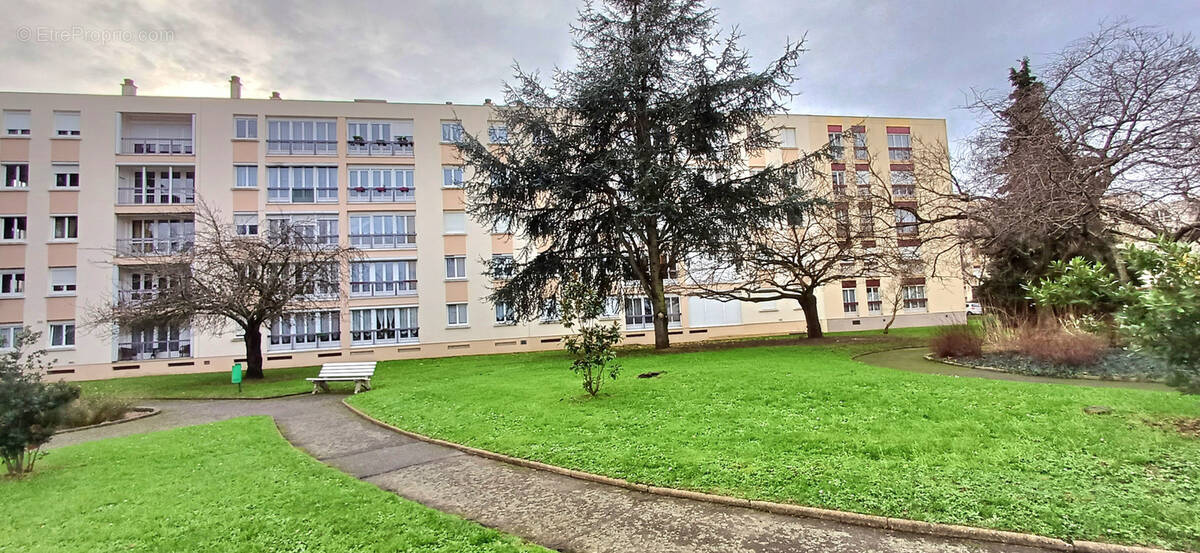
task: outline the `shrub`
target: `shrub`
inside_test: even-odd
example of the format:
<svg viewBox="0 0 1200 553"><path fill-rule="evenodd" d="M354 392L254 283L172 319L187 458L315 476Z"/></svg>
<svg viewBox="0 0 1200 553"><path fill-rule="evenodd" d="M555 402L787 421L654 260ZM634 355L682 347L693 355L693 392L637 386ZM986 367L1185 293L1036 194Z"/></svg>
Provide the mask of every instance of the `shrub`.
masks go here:
<svg viewBox="0 0 1200 553"><path fill-rule="evenodd" d="M1107 351L1108 347L1106 340L1091 334L1079 332L1068 332L1060 328L1048 329L1026 327L1018 332L1012 346L1017 352L1046 363L1076 367L1087 366L1097 364Z"/></svg>
<svg viewBox="0 0 1200 553"><path fill-rule="evenodd" d="M605 377L616 380L620 367L616 360L615 346L621 341L621 332L618 323L604 324L596 321L604 306L605 298L577 280L561 285L561 319L563 326L570 330L577 329L577 333L564 338L564 347L575 358L571 366L572 371L583 378L583 387L593 398L598 394Z"/></svg>
<svg viewBox="0 0 1200 553"><path fill-rule="evenodd" d="M938 329L931 342L931 350L934 355L941 357L961 358L966 357L979 357L982 353L982 348L984 340L981 333L968 325L944 326Z"/></svg>
<svg viewBox="0 0 1200 553"><path fill-rule="evenodd" d="M62 427L67 428L77 428L122 419L132 408L132 404L125 400L102 396L96 397L81 397L66 405L63 409Z"/></svg>
<svg viewBox="0 0 1200 553"><path fill-rule="evenodd" d="M52 436L63 418L63 406L80 396L79 388L61 382L47 383L41 380L48 365L44 360L45 350L25 351L36 342L41 335L24 329L15 337L14 350L0 354L0 456L4 461L9 475L18 476L30 472L41 453L40 449Z"/></svg>

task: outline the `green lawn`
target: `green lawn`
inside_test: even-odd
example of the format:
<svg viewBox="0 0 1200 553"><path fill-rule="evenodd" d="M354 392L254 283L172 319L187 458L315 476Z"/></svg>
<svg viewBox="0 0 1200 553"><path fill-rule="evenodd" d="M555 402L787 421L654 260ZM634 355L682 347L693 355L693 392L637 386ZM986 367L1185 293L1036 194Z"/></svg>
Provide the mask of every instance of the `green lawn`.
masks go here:
<svg viewBox="0 0 1200 553"><path fill-rule="evenodd" d="M147 376L78 382L85 395L103 395L125 398L255 398L272 397L306 392L312 390L312 385L303 379L310 377L315 377L320 369L316 367L293 368L265 370L263 380L244 380L241 393L238 392L238 386L231 383L231 374L226 372ZM353 384L348 384L346 389L353 389ZM337 389L339 385L335 383L330 386Z"/></svg>
<svg viewBox="0 0 1200 553"><path fill-rule="evenodd" d="M870 337L851 333L811 346L774 345L660 354L641 350L624 353L622 375L597 399L587 399L560 352L396 361L382 364L373 382L375 391L353 397L349 402L401 428L485 449L643 483L906 518L997 528L1059 537L1200 549L1200 442L1146 423L1177 417L1200 417L1200 399L1178 393L985 380L909 373L851 361L850 355L882 347ZM893 342L920 340L929 330L902 330ZM1110 415L1085 415L1083 407L1100 404L1114 408ZM635 374L665 370L659 378L637 379Z"/></svg>
<svg viewBox="0 0 1200 553"><path fill-rule="evenodd" d="M281 437L269 417L250 417L212 424L94 442L55 450L37 465L35 473L23 480L0 479L0 495L5 506L0 512L0 551L47 552L185 551L240 552L276 551L287 552L415 551L430 552L521 552L546 551L507 535L403 499L326 466L295 449Z"/></svg>

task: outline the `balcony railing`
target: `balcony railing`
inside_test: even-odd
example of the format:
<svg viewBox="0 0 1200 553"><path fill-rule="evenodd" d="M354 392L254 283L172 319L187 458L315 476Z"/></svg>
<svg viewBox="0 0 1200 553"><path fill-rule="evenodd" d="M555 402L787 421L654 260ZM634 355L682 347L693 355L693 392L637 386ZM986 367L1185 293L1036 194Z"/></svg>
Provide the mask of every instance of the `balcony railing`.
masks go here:
<svg viewBox="0 0 1200 553"><path fill-rule="evenodd" d="M193 155L192 138L149 138L121 137L121 153L139 155Z"/></svg>
<svg viewBox="0 0 1200 553"><path fill-rule="evenodd" d="M916 186L911 184L907 185L901 184L894 184L892 187L894 197L903 198L908 198L915 197L916 193Z"/></svg>
<svg viewBox="0 0 1200 553"><path fill-rule="evenodd" d="M918 227L917 223L898 223L896 226L896 231L898 235L907 236L916 236L918 233Z"/></svg>
<svg viewBox="0 0 1200 553"><path fill-rule="evenodd" d="M415 241L416 237L416 233L401 234L349 234L350 246L367 249L410 249L416 247Z"/></svg>
<svg viewBox="0 0 1200 553"><path fill-rule="evenodd" d="M331 140L291 140L267 139L267 155L337 155L337 141Z"/></svg>
<svg viewBox="0 0 1200 553"><path fill-rule="evenodd" d="M176 339L173 340L135 341L118 343L118 351L117 355L118 361L126 361L156 359L183 358L191 357L191 339Z"/></svg>
<svg viewBox="0 0 1200 553"><path fill-rule="evenodd" d="M413 327L409 328L383 329L361 330L351 330L352 345L372 345L385 344L414 343L418 342L419 332L419 327Z"/></svg>
<svg viewBox="0 0 1200 553"><path fill-rule="evenodd" d="M411 157L414 155L413 141L409 140L383 141L371 141L367 140L361 141L349 140L347 154L357 156L388 156Z"/></svg>
<svg viewBox="0 0 1200 553"><path fill-rule="evenodd" d="M417 280L380 281L351 281L351 296L357 297L390 296L411 295L416 294L416 288Z"/></svg>
<svg viewBox="0 0 1200 553"><path fill-rule="evenodd" d="M355 187L348 189L348 200L352 203L384 203L413 202L415 199L415 193L413 188L407 187Z"/></svg>
<svg viewBox="0 0 1200 553"><path fill-rule="evenodd" d="M337 187L300 188L268 187L268 202L277 203L337 203Z"/></svg>
<svg viewBox="0 0 1200 553"><path fill-rule="evenodd" d="M889 147L889 161L907 161L912 159L912 151L911 147Z"/></svg>
<svg viewBox="0 0 1200 553"><path fill-rule="evenodd" d="M333 348L340 346L340 332L329 332L301 333L282 335L270 335L269 351Z"/></svg>
<svg viewBox="0 0 1200 553"><path fill-rule="evenodd" d="M867 301L868 310L870 314L877 314L881 313L882 309L882 301L878 300Z"/></svg>
<svg viewBox="0 0 1200 553"><path fill-rule="evenodd" d="M195 190L193 185L185 185L175 184L173 185L158 185L146 187L118 187L117 205L136 205L195 204Z"/></svg>
<svg viewBox="0 0 1200 553"><path fill-rule="evenodd" d="M118 303L125 304L131 304L155 300L161 292L157 289L121 289L117 291L117 297Z"/></svg>
<svg viewBox="0 0 1200 553"><path fill-rule="evenodd" d="M169 255L178 254L188 251L193 243L194 237L176 237L172 238L125 238L116 240L116 247L118 255L130 256L141 255Z"/></svg>
<svg viewBox="0 0 1200 553"><path fill-rule="evenodd" d="M653 328L653 314L636 315L626 314L625 319L627 329L644 329ZM667 312L668 327L677 327L681 326L681 313L677 312Z"/></svg>
<svg viewBox="0 0 1200 553"><path fill-rule="evenodd" d="M903 302L904 309L907 311L925 311L927 308L927 299L923 298L913 298L911 299L904 299Z"/></svg>
<svg viewBox="0 0 1200 553"><path fill-rule="evenodd" d="M843 302L843 309L845 314L858 314L858 302Z"/></svg>

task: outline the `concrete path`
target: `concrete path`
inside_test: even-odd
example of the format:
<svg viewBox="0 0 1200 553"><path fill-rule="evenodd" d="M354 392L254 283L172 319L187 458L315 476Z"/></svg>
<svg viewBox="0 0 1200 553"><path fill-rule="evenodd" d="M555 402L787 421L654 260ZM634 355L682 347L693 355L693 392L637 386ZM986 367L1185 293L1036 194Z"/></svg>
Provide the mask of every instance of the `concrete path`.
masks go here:
<svg viewBox="0 0 1200 553"><path fill-rule="evenodd" d="M1042 550L982 542L946 539L772 514L746 509L653 495L506 464L405 437L362 419L340 404L343 396L329 394L258 401L153 401L144 403L163 409L159 415L128 423L55 436L50 447L251 415L271 415L289 441L323 462L411 500L464 517L556 550L575 552L902 552L1033 552Z"/></svg>

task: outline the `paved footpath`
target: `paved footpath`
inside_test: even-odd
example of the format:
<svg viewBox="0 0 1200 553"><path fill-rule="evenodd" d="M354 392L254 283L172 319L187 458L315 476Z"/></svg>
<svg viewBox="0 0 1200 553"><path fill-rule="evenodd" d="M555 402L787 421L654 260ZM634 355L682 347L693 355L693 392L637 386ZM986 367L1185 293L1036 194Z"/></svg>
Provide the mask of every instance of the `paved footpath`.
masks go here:
<svg viewBox="0 0 1200 553"><path fill-rule="evenodd" d="M1017 553L1043 551L1038 549L966 540L947 539L767 513L754 510L653 495L502 463L406 437L363 420L340 403L344 396L327 394L266 400L160 401L140 402L163 409L160 414L133 422L60 435L49 445L56 447L92 440L217 421L245 415L271 415L289 441L323 462L401 496L461 516L556 550L575 552L813 552L994 552Z"/></svg>

